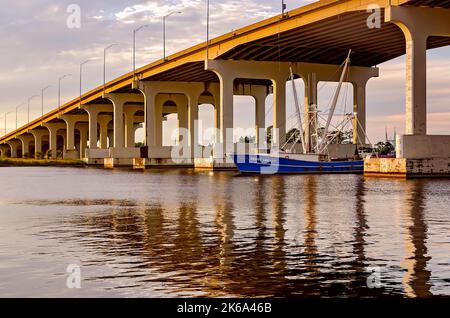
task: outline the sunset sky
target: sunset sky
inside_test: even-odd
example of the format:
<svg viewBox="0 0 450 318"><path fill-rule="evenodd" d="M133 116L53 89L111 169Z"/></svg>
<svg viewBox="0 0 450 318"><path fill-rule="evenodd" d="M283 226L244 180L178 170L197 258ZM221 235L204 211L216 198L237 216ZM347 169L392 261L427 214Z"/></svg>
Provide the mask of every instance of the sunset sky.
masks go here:
<svg viewBox="0 0 450 318"><path fill-rule="evenodd" d="M162 27L161 16L172 11L182 11L182 14L169 17L167 23L167 52L171 54L205 40L205 0L140 1L132 0L98 0L94 1L80 0L18 0L12 1L0 0L1 37L0 52L0 133L3 133L4 112L13 111L17 105L27 101L28 97L40 94L41 88L51 84L46 93L46 111L57 107L57 80L59 76L71 73L71 77L63 81L61 101L66 102L78 96L79 84L78 73L80 63L88 59L93 59L85 66L83 92L102 84L102 64L103 48L112 43L119 43L108 54L107 81L132 70L132 29L140 25L150 23L152 27L142 30L137 36L137 66L142 66L162 57ZM367 88L367 118L368 134L372 142L384 139L385 127L392 133L395 126L399 134L404 131L405 64L404 56L380 65L380 77L369 81ZM433 134L450 134L450 47L428 51L428 133ZM281 1L275 0L211 0L211 34L215 36L266 18L279 14ZM243 128L253 127L253 110L248 98L238 97L235 106L244 114L235 118L235 126ZM82 18L80 29L71 29L66 26L68 4L80 5ZM205 121L204 127L212 126L211 107L201 107L200 118ZM319 105L325 107L330 99L332 86L328 84L319 96ZM293 9L315 1L302 1L286 0L288 9ZM32 118L40 115L40 98L32 100ZM292 95L288 89L288 117L293 115ZM15 113L8 115L8 131L15 127ZM23 106L19 115L19 125L25 123L26 116ZM303 96L303 84L298 83L300 97ZM172 117L164 126L172 127L174 122ZM271 114L268 110L266 124L270 125ZM164 141L169 142L170 136L166 132ZM352 96L345 87L343 93Z"/></svg>

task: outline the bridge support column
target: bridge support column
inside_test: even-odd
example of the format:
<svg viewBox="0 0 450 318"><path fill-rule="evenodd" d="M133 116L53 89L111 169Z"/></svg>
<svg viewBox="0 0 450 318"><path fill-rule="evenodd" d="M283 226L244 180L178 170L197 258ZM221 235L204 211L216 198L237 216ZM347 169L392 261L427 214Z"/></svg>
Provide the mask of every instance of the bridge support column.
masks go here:
<svg viewBox="0 0 450 318"><path fill-rule="evenodd" d="M57 157L57 140L58 130L67 128L66 127L66 125L62 123L44 123L44 125L49 131L49 149L51 152L51 159L56 159Z"/></svg>
<svg viewBox="0 0 450 318"><path fill-rule="evenodd" d="M129 94L111 93L107 93L104 97L108 99L113 103L114 119L114 148L120 149L125 147L125 142L124 119L124 107L125 103L140 103L144 101L142 94Z"/></svg>
<svg viewBox="0 0 450 318"><path fill-rule="evenodd" d="M189 142L191 158L195 161L195 158L202 158L202 149L198 146L200 145L199 136L199 112L198 103L200 95L202 92L200 89L194 88L186 91L187 101L187 117L188 121L187 124L189 132Z"/></svg>
<svg viewBox="0 0 450 318"><path fill-rule="evenodd" d="M107 127L106 133L107 131L108 148L114 148L114 129L109 129L109 127Z"/></svg>
<svg viewBox="0 0 450 318"><path fill-rule="evenodd" d="M155 146L160 147L162 147L163 143L163 123L162 125L163 117L163 106L164 100L158 98L158 95L156 100L155 107L155 117L154 124L155 126L154 131L155 137L154 135Z"/></svg>
<svg viewBox="0 0 450 318"><path fill-rule="evenodd" d="M267 95L267 91L266 87L262 86L256 86L252 88L252 95L255 100L255 142L259 148L263 146L266 140L260 140L260 129L265 129L265 103Z"/></svg>
<svg viewBox="0 0 450 318"><path fill-rule="evenodd" d="M38 159L43 159L43 151L42 149L43 137L49 135L49 134L48 130L42 129L35 129L30 131L30 133L34 136L35 146L35 158Z"/></svg>
<svg viewBox="0 0 450 318"><path fill-rule="evenodd" d="M195 150L200 147L191 147L198 145L198 131L196 131L197 125L196 121L198 118L198 103L199 97L205 88L205 83L170 82L150 81L145 82L141 81L134 84L145 96L145 107L146 117L145 115L146 142L149 149L149 156L148 165L158 164L163 161L165 165L180 165L184 166L192 164L192 161L195 156ZM178 113L179 119L186 121L189 128L189 143L184 142L182 144L183 150L180 158L172 158L173 154L168 155L168 147L161 147L162 143L162 103L168 99L174 99L178 106L180 96L175 96L168 98L160 96L165 94L184 95L187 97L187 116L182 114ZM157 158L159 153L165 158ZM189 153L186 148L189 144ZM179 120L179 125L183 124ZM155 159L164 159L160 160L155 161Z"/></svg>
<svg viewBox="0 0 450 318"><path fill-rule="evenodd" d="M64 159L77 159L80 157L80 153L78 151L75 146L75 128L77 123L83 121L89 121L88 116L82 115L71 115L67 114L60 117L66 122L66 147L64 151Z"/></svg>
<svg viewBox="0 0 450 318"><path fill-rule="evenodd" d="M88 132L88 123L78 123L77 126L77 128L79 132L79 138L80 136L79 143L79 158L81 159L85 158L86 148L87 148Z"/></svg>
<svg viewBox="0 0 450 318"><path fill-rule="evenodd" d="M111 123L112 117L108 115L99 115L97 121L99 126L99 130L100 142L99 144L101 149L106 149L108 148L108 144L109 130L108 132L109 126L110 121ZM111 142L109 147L113 147L113 142Z"/></svg>
<svg viewBox="0 0 450 318"><path fill-rule="evenodd" d="M271 80L273 87L273 129L272 138L273 142L280 144L284 143L286 132L286 81L289 76L289 63L259 62L249 61L207 60L205 68L216 73L220 81L220 121L221 131L220 141L223 143L222 148L223 151L222 158L226 159L229 153L234 151L232 130L233 128L233 83L236 78L248 79L262 79ZM230 158L226 161L230 164ZM226 145L229 142L228 149ZM228 130L230 131L227 135Z"/></svg>
<svg viewBox="0 0 450 318"><path fill-rule="evenodd" d="M143 103L144 99L141 93L134 94L118 93L109 93L104 95L104 98L108 99L112 102L114 115L113 122L114 146L109 148L109 157L105 159L104 165L109 168L116 166L126 166L133 165L133 159L139 157L140 153L139 149L133 146L127 148L125 142L124 106L128 103Z"/></svg>
<svg viewBox="0 0 450 318"><path fill-rule="evenodd" d="M22 157L25 158L26 156L31 157L31 153L30 144L33 140L34 142L34 137L31 135L22 135L17 137L21 142L22 144Z"/></svg>
<svg viewBox="0 0 450 318"><path fill-rule="evenodd" d="M10 146L6 144L1 144L0 147L0 157L3 158L7 158L7 153L8 147L10 150Z"/></svg>
<svg viewBox="0 0 450 318"><path fill-rule="evenodd" d="M353 126L353 143L359 146L364 146L366 143L366 84L365 82L353 83L353 109L354 113Z"/></svg>
<svg viewBox="0 0 450 318"><path fill-rule="evenodd" d="M89 126L88 133L89 131L88 140L89 138L88 147L84 153L85 157L85 161L89 164L99 165L103 165L105 156L106 157L109 155L107 149L107 133L102 135L102 123L104 117L108 117L108 123L110 120L112 115L103 115L103 113L113 113L113 108L112 104L88 104L81 107L88 113L89 117ZM98 124L100 124L100 148L103 149L98 149Z"/></svg>
<svg viewBox="0 0 450 318"><path fill-rule="evenodd" d="M125 119L125 147L129 148L134 147L135 147L135 124L134 126L135 119L135 115L137 111L143 110L144 107L139 105L131 105L126 107L124 111Z"/></svg>
<svg viewBox="0 0 450 318"><path fill-rule="evenodd" d="M176 104L177 102L177 112L178 118L177 123L177 127L180 133L182 129L188 129L189 125L189 102L184 95L182 97L177 99ZM183 142L182 138L182 134L179 133L178 136L177 141L179 145ZM197 108L197 120L198 118L198 106Z"/></svg>
<svg viewBox="0 0 450 318"><path fill-rule="evenodd" d="M365 161L365 173L411 177L420 176L450 176L450 135L427 135L426 74L426 60L427 40L429 36L450 36L450 9L415 7L390 6L385 9L385 21L394 23L403 31L406 43L406 134L402 136L397 136L396 146L397 158L370 159Z"/></svg>
<svg viewBox="0 0 450 318"><path fill-rule="evenodd" d="M11 140L7 142L11 149L11 153L10 157L13 158L18 158L18 150L21 145L21 142L18 140Z"/></svg>

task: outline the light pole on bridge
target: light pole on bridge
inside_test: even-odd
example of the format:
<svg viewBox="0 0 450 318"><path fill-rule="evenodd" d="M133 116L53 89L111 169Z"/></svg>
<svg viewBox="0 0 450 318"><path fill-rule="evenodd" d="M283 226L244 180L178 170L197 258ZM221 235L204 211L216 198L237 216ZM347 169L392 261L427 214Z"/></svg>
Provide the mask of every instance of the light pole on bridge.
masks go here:
<svg viewBox="0 0 450 318"><path fill-rule="evenodd" d="M9 112L5 112L4 117L4 129L5 135L4 133L5 137L7 133L7 115L11 114L15 111L11 111Z"/></svg>
<svg viewBox="0 0 450 318"><path fill-rule="evenodd" d="M39 97L38 95L34 95L28 98L27 110L28 114L27 120L28 118L28 123L30 123L30 104L32 99L35 98Z"/></svg>
<svg viewBox="0 0 450 318"><path fill-rule="evenodd" d="M210 14L210 1L208 0L206 2L206 58L207 62L209 58L209 32Z"/></svg>
<svg viewBox="0 0 450 318"><path fill-rule="evenodd" d="M41 117L43 117L44 113L44 93L47 89L51 87L50 85L48 86L47 86L41 89Z"/></svg>
<svg viewBox="0 0 450 318"><path fill-rule="evenodd" d="M59 76L58 83L58 114L59 114L61 106L61 82L62 80L71 76L71 74L66 74L64 75L60 77Z"/></svg>
<svg viewBox="0 0 450 318"><path fill-rule="evenodd" d="M16 131L18 128L18 109L22 106L26 104L24 103L17 105L15 109L16 117Z"/></svg>
<svg viewBox="0 0 450 318"><path fill-rule="evenodd" d="M136 36L137 32L138 32L144 28L151 26L148 24L144 24L146 25L142 25L137 28L133 30L133 80L135 79L136 65Z"/></svg>
<svg viewBox="0 0 450 318"><path fill-rule="evenodd" d="M119 45L118 43L114 43L104 48L103 53L103 93L105 93L106 87L106 56L107 50L117 45Z"/></svg>
<svg viewBox="0 0 450 318"><path fill-rule="evenodd" d="M166 19L170 16L174 14L180 14L183 12L179 11L173 11L167 14L162 17L163 19L163 55L165 61L166 59Z"/></svg>
<svg viewBox="0 0 450 318"><path fill-rule="evenodd" d="M82 92L82 76L83 66L92 60L87 60L81 63L80 62L79 77L79 100L80 106L81 108Z"/></svg>

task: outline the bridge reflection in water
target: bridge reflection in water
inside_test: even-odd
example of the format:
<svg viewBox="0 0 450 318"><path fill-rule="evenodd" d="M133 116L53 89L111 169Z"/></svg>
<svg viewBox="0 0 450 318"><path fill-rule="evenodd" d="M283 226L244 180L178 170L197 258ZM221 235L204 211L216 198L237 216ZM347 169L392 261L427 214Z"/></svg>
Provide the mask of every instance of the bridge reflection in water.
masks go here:
<svg viewBox="0 0 450 318"><path fill-rule="evenodd" d="M152 178L159 188L142 187L142 193L129 193L130 198L99 201L95 199L78 200L75 204L66 200L41 202L39 207L57 205L74 211L45 221L45 225L36 226L40 241L52 240L63 246L67 245L81 262L84 277L83 288L88 290L91 285L107 286L105 294L112 290L129 295L154 296L290 296L323 295L327 296L384 295L429 296L433 294L450 294L448 266L439 268L432 276L429 240L437 259L445 258L449 251L447 243L429 236L429 221L437 231L449 225L444 211L427 209L427 205L436 206L440 195L433 195L441 181L364 179L360 176L265 176L236 177L228 173L201 174L163 173L139 175L139 182L146 182L144 178ZM368 267L380 267L380 288L367 288ZM80 206L86 207L86 211L80 212Z"/></svg>

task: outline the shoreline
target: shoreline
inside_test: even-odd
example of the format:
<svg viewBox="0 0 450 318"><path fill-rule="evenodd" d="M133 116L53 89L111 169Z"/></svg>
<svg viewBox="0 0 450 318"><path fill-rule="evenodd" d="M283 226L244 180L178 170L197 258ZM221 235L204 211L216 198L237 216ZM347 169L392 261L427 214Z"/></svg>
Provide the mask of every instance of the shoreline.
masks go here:
<svg viewBox="0 0 450 318"><path fill-rule="evenodd" d="M22 167L43 166L72 167L84 167L88 165L81 160L53 159L36 159L14 158L0 158L0 167Z"/></svg>

